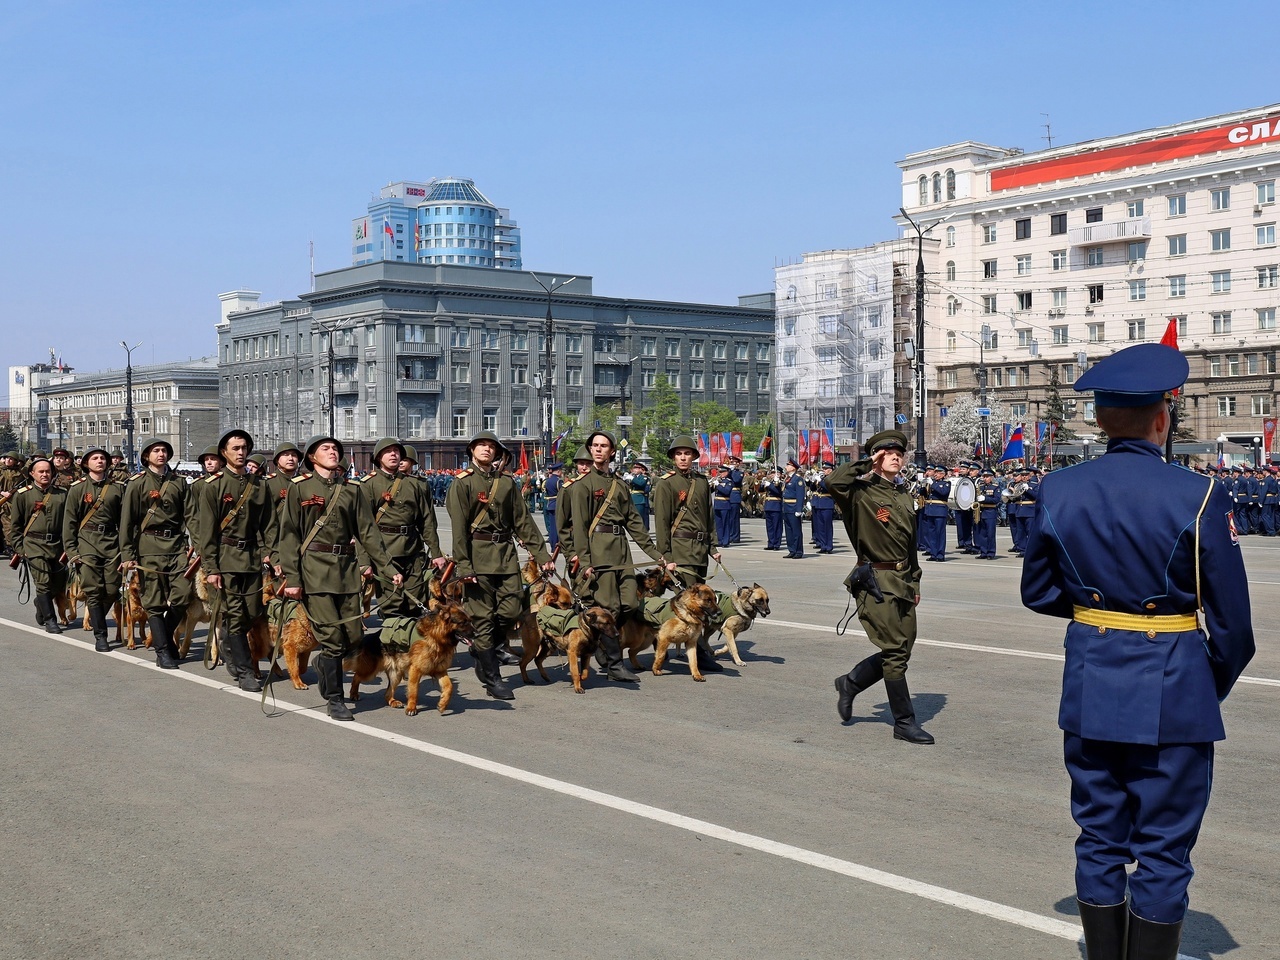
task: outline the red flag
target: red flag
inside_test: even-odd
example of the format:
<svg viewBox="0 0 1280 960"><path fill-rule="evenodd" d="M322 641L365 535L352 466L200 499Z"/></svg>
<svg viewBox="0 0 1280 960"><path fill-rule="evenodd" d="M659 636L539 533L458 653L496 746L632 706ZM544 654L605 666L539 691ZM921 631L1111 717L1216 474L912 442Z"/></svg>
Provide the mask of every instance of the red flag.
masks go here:
<svg viewBox="0 0 1280 960"><path fill-rule="evenodd" d="M522 443L521 447L520 462L520 468L521 472L528 472L529 468L529 463L525 445Z"/></svg>
<svg viewBox="0 0 1280 960"><path fill-rule="evenodd" d="M741 432L734 431L731 435L731 451L732 455L740 459L743 454L743 438Z"/></svg>
<svg viewBox="0 0 1280 960"><path fill-rule="evenodd" d="M800 466L807 466L809 463L809 430L799 430L799 446L797 459Z"/></svg>
<svg viewBox="0 0 1280 960"><path fill-rule="evenodd" d="M1179 350L1178 339L1178 319L1175 317L1171 317L1165 332L1160 341L1161 344ZM1179 395L1180 390L1176 389L1172 391L1175 397Z"/></svg>
<svg viewBox="0 0 1280 960"><path fill-rule="evenodd" d="M809 463L815 466L819 465L821 461L821 442L823 433L821 430L813 429L809 431Z"/></svg>

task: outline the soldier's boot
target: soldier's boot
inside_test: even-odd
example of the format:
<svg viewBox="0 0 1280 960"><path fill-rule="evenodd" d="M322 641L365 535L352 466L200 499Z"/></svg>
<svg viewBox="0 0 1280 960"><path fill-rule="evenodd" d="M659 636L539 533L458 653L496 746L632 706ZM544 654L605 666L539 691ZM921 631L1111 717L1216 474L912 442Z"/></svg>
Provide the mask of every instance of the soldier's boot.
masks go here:
<svg viewBox="0 0 1280 960"><path fill-rule="evenodd" d="M624 664L620 640L618 636L609 636L602 633L598 644L597 653L604 653L604 670L608 679L621 682L638 682L640 678Z"/></svg>
<svg viewBox="0 0 1280 960"><path fill-rule="evenodd" d="M176 665L181 662L182 658L174 638L178 627L184 620L187 612L183 609L170 607L164 615L164 620L166 628L166 640L169 655ZM209 629L212 631L212 624Z"/></svg>
<svg viewBox="0 0 1280 960"><path fill-rule="evenodd" d="M1125 960L1125 946L1128 916L1127 902L1106 906L1091 905L1078 900L1078 904L1086 946L1086 960Z"/></svg>
<svg viewBox="0 0 1280 960"><path fill-rule="evenodd" d="M853 701L857 695L883 678L882 658L880 654L875 654L860 662L847 674L836 678L834 684L838 693L837 712L842 721L847 722L851 719Z"/></svg>
<svg viewBox="0 0 1280 960"><path fill-rule="evenodd" d="M703 672L723 672L724 668L717 660L706 636L699 638L696 647L696 658L699 669Z"/></svg>
<svg viewBox="0 0 1280 960"><path fill-rule="evenodd" d="M262 688L261 682L257 679L251 658L247 637L242 633L227 635L227 662L228 672L236 679L240 689L249 692L259 692Z"/></svg>
<svg viewBox="0 0 1280 960"><path fill-rule="evenodd" d="M333 657L323 653L316 659L316 670L319 675L322 696L326 699L328 716L332 719L342 721L354 721L354 715L345 702L343 694L343 670L341 657Z"/></svg>
<svg viewBox="0 0 1280 960"><path fill-rule="evenodd" d="M499 668L493 650L482 650L473 647L472 654L475 659L475 666L477 675L489 696L495 699L507 701L514 700L514 694L501 678Z"/></svg>
<svg viewBox="0 0 1280 960"><path fill-rule="evenodd" d="M1180 944L1182 921L1167 924L1146 920L1130 912L1128 920L1127 949L1126 960L1176 960Z"/></svg>
<svg viewBox="0 0 1280 960"><path fill-rule="evenodd" d="M504 622L496 632L493 651L497 663L501 665L513 666L520 664L520 658L512 652L509 643L509 635Z"/></svg>
<svg viewBox="0 0 1280 960"><path fill-rule="evenodd" d="M95 640L95 650L99 652L109 652L111 648L108 638L106 622L106 608L97 604L88 608L88 614Z"/></svg>
<svg viewBox="0 0 1280 960"><path fill-rule="evenodd" d="M906 677L892 680L887 678L884 681L894 722L894 738L917 744L933 744L936 740L917 724Z"/></svg>
<svg viewBox="0 0 1280 960"><path fill-rule="evenodd" d="M33 601L33 607L36 621L38 626L44 627L48 621L50 615L46 610L45 601L47 598L40 594L36 594Z"/></svg>
<svg viewBox="0 0 1280 960"><path fill-rule="evenodd" d="M59 623L51 596L36 594L35 603L38 610L42 609L44 618L42 624L46 633L53 634L59 634L63 632Z"/></svg>
<svg viewBox="0 0 1280 960"><path fill-rule="evenodd" d="M148 623L152 640L152 645L155 651L157 666L163 669L179 669L177 660L170 651L172 644L171 636L168 631L167 620L164 615L151 615L148 619Z"/></svg>

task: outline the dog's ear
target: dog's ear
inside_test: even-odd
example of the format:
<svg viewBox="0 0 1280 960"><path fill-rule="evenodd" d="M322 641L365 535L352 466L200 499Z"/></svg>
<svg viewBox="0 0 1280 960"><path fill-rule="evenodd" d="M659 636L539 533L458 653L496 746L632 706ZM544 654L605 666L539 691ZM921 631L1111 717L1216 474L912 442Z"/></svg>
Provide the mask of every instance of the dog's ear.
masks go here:
<svg viewBox="0 0 1280 960"><path fill-rule="evenodd" d="M753 590L757 590L762 589L760 585L757 583L753 583L752 588Z"/></svg>

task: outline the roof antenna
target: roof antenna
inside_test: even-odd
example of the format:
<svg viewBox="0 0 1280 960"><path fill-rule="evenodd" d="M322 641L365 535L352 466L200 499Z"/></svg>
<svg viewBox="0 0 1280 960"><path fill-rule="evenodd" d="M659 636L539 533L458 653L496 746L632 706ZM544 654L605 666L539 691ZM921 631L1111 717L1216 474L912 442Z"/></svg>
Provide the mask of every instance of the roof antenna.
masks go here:
<svg viewBox="0 0 1280 960"><path fill-rule="evenodd" d="M1050 149L1053 145L1050 122L1050 114L1041 112L1043 116L1047 119L1043 126L1046 132L1044 138L1047 142Z"/></svg>

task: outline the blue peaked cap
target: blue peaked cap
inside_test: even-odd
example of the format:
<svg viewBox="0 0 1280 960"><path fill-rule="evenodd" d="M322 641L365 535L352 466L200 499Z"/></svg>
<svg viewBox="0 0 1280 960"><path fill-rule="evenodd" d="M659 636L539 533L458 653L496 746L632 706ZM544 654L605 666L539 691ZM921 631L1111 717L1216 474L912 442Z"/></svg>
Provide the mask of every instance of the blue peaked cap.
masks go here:
<svg viewBox="0 0 1280 960"><path fill-rule="evenodd" d="M1146 406L1167 398L1172 391L1182 386L1189 376L1189 364L1185 356L1176 349L1157 343L1147 343L1126 348L1096 363L1073 384L1076 391L1094 391L1096 406L1126 408Z"/></svg>

